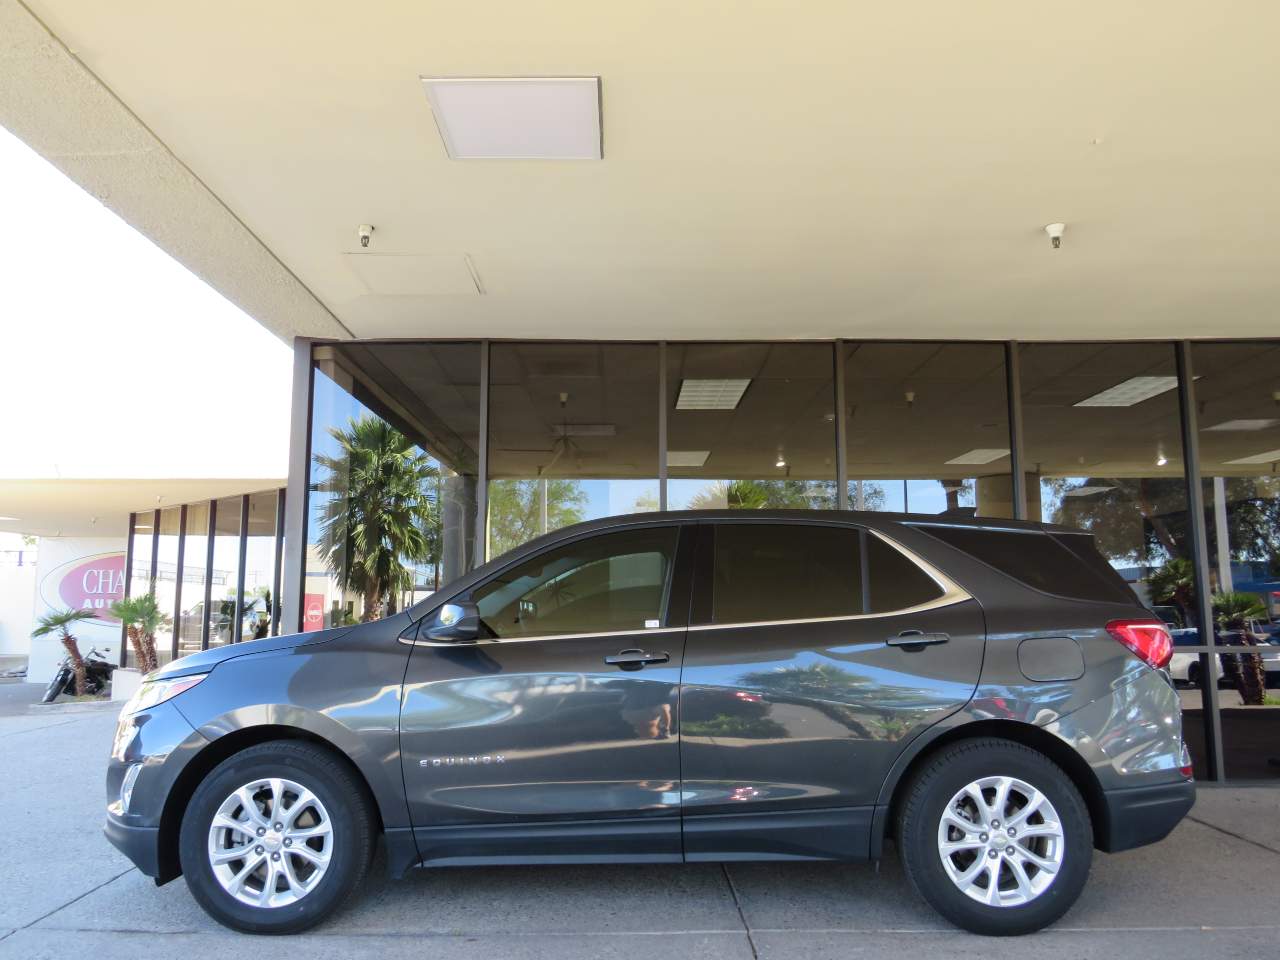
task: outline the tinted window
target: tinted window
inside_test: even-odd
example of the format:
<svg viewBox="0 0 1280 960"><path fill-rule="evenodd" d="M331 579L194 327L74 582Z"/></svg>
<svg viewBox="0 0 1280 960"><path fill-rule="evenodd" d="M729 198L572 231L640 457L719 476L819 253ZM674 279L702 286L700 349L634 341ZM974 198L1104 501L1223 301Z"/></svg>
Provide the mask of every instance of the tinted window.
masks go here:
<svg viewBox="0 0 1280 960"><path fill-rule="evenodd" d="M1113 584L1104 579L1074 553L1052 537L1040 531L988 530L974 528L922 525L921 529L1022 583L1041 591L1059 596L1088 600L1116 602L1119 598Z"/></svg>
<svg viewBox="0 0 1280 960"><path fill-rule="evenodd" d="M851 615L863 613L861 581L859 533L855 529L796 524L716 524L715 529L712 618L715 623L754 622Z"/></svg>
<svg viewBox="0 0 1280 960"><path fill-rule="evenodd" d="M1120 575L1099 552L1095 538L1088 534L1065 534L1060 533L1050 535L1064 546L1097 576L1105 586L1109 586L1112 599L1120 601L1132 601L1135 595ZM1176 608L1172 612L1176 615Z"/></svg>
<svg viewBox="0 0 1280 960"><path fill-rule="evenodd" d="M942 595L942 588L913 562L896 549L873 535L867 535L867 551L869 574L869 608L871 612L881 613L904 609L931 601Z"/></svg>
<svg viewBox="0 0 1280 960"><path fill-rule="evenodd" d="M675 526L624 531L585 538L546 552L502 571L472 592L482 620L497 638L508 638L645 629L647 623L664 621L667 587L674 556L677 533Z"/></svg>

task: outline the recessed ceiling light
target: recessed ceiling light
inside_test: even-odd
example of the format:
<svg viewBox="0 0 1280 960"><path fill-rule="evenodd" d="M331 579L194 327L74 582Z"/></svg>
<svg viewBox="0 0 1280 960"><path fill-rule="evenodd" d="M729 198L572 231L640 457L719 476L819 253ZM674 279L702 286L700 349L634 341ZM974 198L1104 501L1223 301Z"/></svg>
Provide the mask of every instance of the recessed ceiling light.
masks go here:
<svg viewBox="0 0 1280 960"><path fill-rule="evenodd" d="M19 518L10 516L0 516L0 522L7 521L13 521L15 522L19 520Z"/></svg>
<svg viewBox="0 0 1280 960"><path fill-rule="evenodd" d="M1169 461L1167 457L1163 453L1159 453L1157 457L1155 462L1158 467L1162 467L1167 465Z"/></svg>
<svg viewBox="0 0 1280 960"><path fill-rule="evenodd" d="M1209 431L1253 431L1262 430L1280 424L1280 419L1235 419L1204 428Z"/></svg>
<svg viewBox="0 0 1280 960"><path fill-rule="evenodd" d="M1280 449L1277 449L1250 456L1224 462L1228 465L1246 465L1265 464L1273 462L1280 461Z"/></svg>
<svg viewBox="0 0 1280 960"><path fill-rule="evenodd" d="M736 408L751 381L747 379L686 379L682 381L675 409L684 410L731 410Z"/></svg>
<svg viewBox="0 0 1280 960"><path fill-rule="evenodd" d="M599 77L542 78L438 78L421 78L448 156L454 159L602 159Z"/></svg>
<svg viewBox="0 0 1280 960"><path fill-rule="evenodd" d="M780 454L777 458L775 463L775 467L780 468L785 468L787 465L785 458Z"/></svg>
<svg viewBox="0 0 1280 960"><path fill-rule="evenodd" d="M680 468L703 467L711 451L668 451L667 453L667 466Z"/></svg>
<svg viewBox="0 0 1280 960"><path fill-rule="evenodd" d="M1177 384L1177 376L1137 376L1126 380L1074 404L1075 407L1129 407L1176 388Z"/></svg>
<svg viewBox="0 0 1280 960"><path fill-rule="evenodd" d="M944 462L950 465L986 464L1010 455L1010 450L1005 448L976 448Z"/></svg>

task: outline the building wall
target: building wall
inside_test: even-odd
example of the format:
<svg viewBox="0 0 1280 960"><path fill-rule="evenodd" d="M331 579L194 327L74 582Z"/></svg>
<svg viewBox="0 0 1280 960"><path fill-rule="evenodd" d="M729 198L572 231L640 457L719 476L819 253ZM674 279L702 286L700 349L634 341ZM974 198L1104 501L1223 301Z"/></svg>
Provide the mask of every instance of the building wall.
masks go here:
<svg viewBox="0 0 1280 960"><path fill-rule="evenodd" d="M44 613L69 607L92 609L97 614L94 619L81 622L73 631L82 654L94 647L108 659L118 661L121 631L119 622L106 611L112 601L123 596L124 580L125 540L117 537L95 537L91 538L41 538L36 572L31 625ZM64 648L56 635L31 639L27 681L47 685L64 654Z"/></svg>

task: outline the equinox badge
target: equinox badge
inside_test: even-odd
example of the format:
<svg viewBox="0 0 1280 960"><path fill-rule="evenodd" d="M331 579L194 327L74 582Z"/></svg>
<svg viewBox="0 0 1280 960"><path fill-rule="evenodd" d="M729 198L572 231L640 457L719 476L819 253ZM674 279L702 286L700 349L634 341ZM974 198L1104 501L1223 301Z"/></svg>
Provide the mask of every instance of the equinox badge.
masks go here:
<svg viewBox="0 0 1280 960"><path fill-rule="evenodd" d="M505 755L492 755L448 757L423 759L419 761L420 766L436 768L440 767L500 764L505 764Z"/></svg>

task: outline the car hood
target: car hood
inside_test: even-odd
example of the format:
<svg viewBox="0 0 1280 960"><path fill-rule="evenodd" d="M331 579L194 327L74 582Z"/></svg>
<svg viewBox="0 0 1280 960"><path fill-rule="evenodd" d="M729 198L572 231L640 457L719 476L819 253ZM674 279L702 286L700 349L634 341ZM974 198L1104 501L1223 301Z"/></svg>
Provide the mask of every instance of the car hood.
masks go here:
<svg viewBox="0 0 1280 960"><path fill-rule="evenodd" d="M293 634L225 645L195 653L171 662L148 675L148 679L164 679L208 672L222 662L244 656L290 649L301 646L327 642L351 631L354 627L347 626L327 630Z"/></svg>

